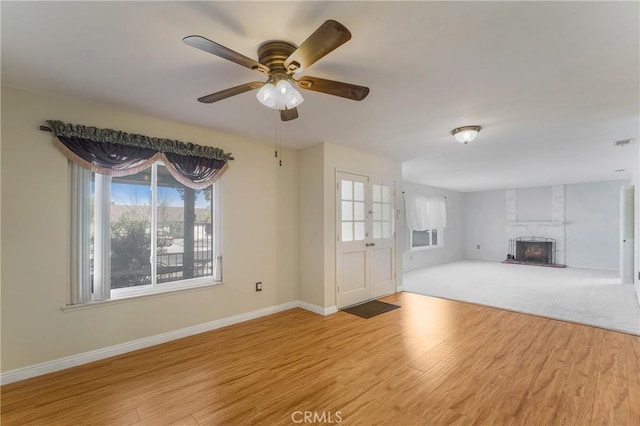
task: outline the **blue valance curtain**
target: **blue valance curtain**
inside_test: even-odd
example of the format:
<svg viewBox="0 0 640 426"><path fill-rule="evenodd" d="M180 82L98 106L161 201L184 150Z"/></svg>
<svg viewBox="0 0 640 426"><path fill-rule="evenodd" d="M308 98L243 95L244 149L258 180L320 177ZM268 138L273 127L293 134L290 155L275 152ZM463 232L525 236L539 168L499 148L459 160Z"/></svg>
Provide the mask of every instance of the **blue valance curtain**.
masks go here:
<svg viewBox="0 0 640 426"><path fill-rule="evenodd" d="M195 189L202 189L211 185L227 170L229 161L234 159L230 153L225 153L222 149L166 139L155 138L113 130L70 124L59 121L47 121L55 138L53 143L69 160L96 173L115 177L135 174L149 167L157 160L162 160L173 177L185 186Z"/></svg>

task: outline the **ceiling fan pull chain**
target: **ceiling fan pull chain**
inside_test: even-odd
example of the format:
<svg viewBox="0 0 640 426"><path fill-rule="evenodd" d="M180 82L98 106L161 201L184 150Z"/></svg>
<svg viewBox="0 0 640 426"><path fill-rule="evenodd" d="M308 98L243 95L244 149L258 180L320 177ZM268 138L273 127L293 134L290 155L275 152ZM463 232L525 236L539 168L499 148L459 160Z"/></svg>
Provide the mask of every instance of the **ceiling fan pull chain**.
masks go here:
<svg viewBox="0 0 640 426"><path fill-rule="evenodd" d="M279 167L282 167L282 125L280 120L278 118L280 117L276 117L276 121L278 126L278 150L280 154L279 161Z"/></svg>
<svg viewBox="0 0 640 426"><path fill-rule="evenodd" d="M278 158L278 142L277 144L278 138L278 126L279 124L277 115L275 116L274 127L274 147L275 153L274 151L275 158Z"/></svg>

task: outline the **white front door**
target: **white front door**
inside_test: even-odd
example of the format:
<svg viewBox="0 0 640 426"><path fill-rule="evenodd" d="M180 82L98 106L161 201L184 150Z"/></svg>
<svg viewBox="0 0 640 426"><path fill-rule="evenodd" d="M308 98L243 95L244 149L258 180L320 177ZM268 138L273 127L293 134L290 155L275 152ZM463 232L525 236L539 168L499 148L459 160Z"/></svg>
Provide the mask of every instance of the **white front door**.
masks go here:
<svg viewBox="0 0 640 426"><path fill-rule="evenodd" d="M343 307L359 303L395 291L395 259L394 182L346 173L337 173L337 266L337 306Z"/></svg>

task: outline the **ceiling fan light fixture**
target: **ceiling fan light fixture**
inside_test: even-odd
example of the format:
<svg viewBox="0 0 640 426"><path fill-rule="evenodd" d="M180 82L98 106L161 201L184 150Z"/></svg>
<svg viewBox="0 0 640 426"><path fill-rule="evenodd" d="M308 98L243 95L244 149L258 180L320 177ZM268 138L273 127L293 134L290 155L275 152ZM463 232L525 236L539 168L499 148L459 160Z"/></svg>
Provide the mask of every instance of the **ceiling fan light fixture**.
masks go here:
<svg viewBox="0 0 640 426"><path fill-rule="evenodd" d="M293 86L288 80L280 80L276 85L276 89L279 93L284 105L287 109L290 109L296 107L301 104L304 100L302 96Z"/></svg>
<svg viewBox="0 0 640 426"><path fill-rule="evenodd" d="M273 81L269 81L261 87L256 96L260 103L270 108L281 110L294 108L301 104L304 100L302 96L287 79L279 79L275 85Z"/></svg>
<svg viewBox="0 0 640 426"><path fill-rule="evenodd" d="M260 103L267 107L276 109L277 95L275 86L271 83L265 83L260 89L257 93L256 96Z"/></svg>
<svg viewBox="0 0 640 426"><path fill-rule="evenodd" d="M451 133L455 138L459 142L465 144L474 140L477 135L481 129L481 126L475 125L465 126L453 129Z"/></svg>

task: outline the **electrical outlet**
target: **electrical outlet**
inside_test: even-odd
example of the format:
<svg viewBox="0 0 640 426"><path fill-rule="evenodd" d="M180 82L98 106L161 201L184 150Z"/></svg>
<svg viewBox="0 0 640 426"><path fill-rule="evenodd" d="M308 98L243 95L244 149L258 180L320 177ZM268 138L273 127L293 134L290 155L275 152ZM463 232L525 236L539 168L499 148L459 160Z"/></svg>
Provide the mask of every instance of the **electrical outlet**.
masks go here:
<svg viewBox="0 0 640 426"><path fill-rule="evenodd" d="M480 245L477 245L477 249L479 250L480 249Z"/></svg>
<svg viewBox="0 0 640 426"><path fill-rule="evenodd" d="M255 291L257 292L261 292L262 290L262 282L256 282L255 285Z"/></svg>

